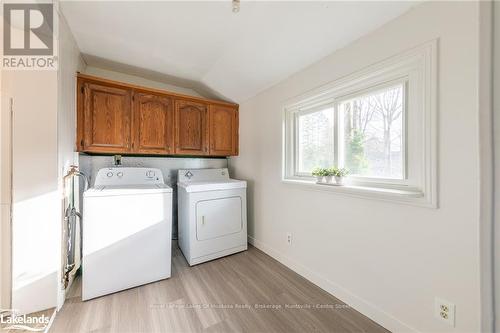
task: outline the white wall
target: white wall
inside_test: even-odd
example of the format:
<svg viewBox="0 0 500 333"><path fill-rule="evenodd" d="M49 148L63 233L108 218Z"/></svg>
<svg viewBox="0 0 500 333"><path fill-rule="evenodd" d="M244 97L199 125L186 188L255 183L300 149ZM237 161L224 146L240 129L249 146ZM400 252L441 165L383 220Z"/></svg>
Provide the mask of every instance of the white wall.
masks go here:
<svg viewBox="0 0 500 333"><path fill-rule="evenodd" d="M416 7L393 21L240 105L240 156L230 160L235 176L249 181L249 239L263 250L392 331L453 332L476 332L480 330L479 230L478 109L478 4L473 2L427 2ZM439 38L438 134L439 168L438 177L439 209L431 209L315 191L281 182L282 142L282 113L284 101L435 38ZM456 329L434 319L434 300L436 296L456 303ZM286 241L286 232L293 233L293 243L290 247Z"/></svg>
<svg viewBox="0 0 500 333"><path fill-rule="evenodd" d="M198 93L192 89L180 87L175 85L170 84L151 80L137 76L101 68L91 66L87 66L83 72L87 74L122 82L133 84L146 87L166 90L172 92L194 96L203 97Z"/></svg>

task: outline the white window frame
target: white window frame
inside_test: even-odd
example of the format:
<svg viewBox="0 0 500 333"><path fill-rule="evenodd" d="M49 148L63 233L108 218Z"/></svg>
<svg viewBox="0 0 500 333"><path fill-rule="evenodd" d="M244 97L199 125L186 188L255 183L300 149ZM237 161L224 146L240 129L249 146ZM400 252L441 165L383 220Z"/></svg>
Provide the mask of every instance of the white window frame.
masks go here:
<svg viewBox="0 0 500 333"><path fill-rule="evenodd" d="M437 208L437 71L437 40L433 40L413 49L369 67L290 100L285 103L283 121L283 163L282 180L287 183L310 187L314 189L330 191L365 197L372 197ZM342 102L354 97L365 95L397 84L404 84L403 105L405 109L403 113L403 179L375 178L356 176L349 177L349 184L341 187L316 184L311 174L297 173L297 115L313 112L329 106L334 107L334 132L335 166L339 163L338 159L341 155L338 142L340 125L338 105Z"/></svg>

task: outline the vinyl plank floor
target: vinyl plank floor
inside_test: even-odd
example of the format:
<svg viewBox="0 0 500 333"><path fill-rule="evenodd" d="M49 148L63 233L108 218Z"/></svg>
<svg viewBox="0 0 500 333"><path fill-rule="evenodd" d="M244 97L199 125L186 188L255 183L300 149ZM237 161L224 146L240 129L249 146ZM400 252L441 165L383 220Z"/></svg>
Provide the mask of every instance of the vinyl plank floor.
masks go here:
<svg viewBox="0 0 500 333"><path fill-rule="evenodd" d="M172 254L172 278L84 302L81 301L81 279L76 279L65 304L56 317L49 332L53 333L86 332L289 332L366 332L375 333L388 331L382 327L254 247L250 246L247 251L195 266L189 267L178 247L174 244ZM316 304L328 305L324 308L317 308Z"/></svg>

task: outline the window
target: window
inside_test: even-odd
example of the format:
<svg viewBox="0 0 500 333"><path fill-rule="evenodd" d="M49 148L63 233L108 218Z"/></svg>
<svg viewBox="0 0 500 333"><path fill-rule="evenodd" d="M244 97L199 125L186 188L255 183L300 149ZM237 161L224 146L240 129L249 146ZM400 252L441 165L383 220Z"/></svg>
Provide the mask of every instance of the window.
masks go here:
<svg viewBox="0 0 500 333"><path fill-rule="evenodd" d="M297 123L297 141L297 170L299 174L308 175L316 167L327 168L334 164L334 109L331 107L323 107L318 110L298 114L296 119Z"/></svg>
<svg viewBox="0 0 500 333"><path fill-rule="evenodd" d="M436 41L378 64L321 88L306 95L294 99L286 105L284 120L283 179L288 182L310 185L330 190L359 194L366 193L392 197L402 201L418 202L428 206L436 207L435 165L436 161L435 133ZM315 184L311 173L314 168L327 168L334 166L350 169L349 184L341 188Z"/></svg>
<svg viewBox="0 0 500 333"><path fill-rule="evenodd" d="M394 179L404 179L405 162L404 151L404 127L403 120L406 109L404 103L406 90L405 83L392 85L379 90L354 96L339 103L338 111L339 127L343 127L339 131L339 142L342 154L339 158L339 165L348 168L353 176Z"/></svg>

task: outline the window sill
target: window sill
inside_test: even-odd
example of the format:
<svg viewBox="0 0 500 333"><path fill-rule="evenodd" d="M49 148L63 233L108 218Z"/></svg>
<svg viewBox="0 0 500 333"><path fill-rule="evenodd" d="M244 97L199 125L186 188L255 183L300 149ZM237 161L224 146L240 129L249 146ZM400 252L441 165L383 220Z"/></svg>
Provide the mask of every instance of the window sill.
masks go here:
<svg viewBox="0 0 500 333"><path fill-rule="evenodd" d="M314 181L293 179L283 179L283 183L294 185L313 190L335 193L368 199L374 199L426 207L433 208L437 208L426 197L422 191L410 189L399 189L389 188L373 187L354 185L350 184L340 185L322 183L318 183Z"/></svg>

